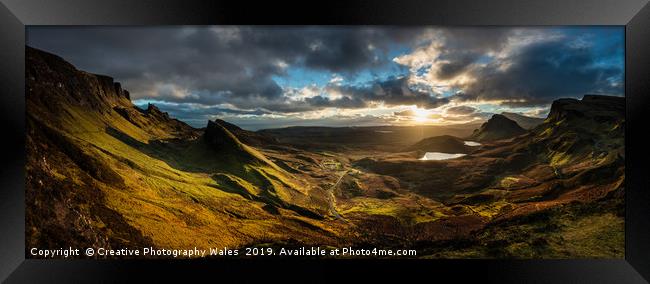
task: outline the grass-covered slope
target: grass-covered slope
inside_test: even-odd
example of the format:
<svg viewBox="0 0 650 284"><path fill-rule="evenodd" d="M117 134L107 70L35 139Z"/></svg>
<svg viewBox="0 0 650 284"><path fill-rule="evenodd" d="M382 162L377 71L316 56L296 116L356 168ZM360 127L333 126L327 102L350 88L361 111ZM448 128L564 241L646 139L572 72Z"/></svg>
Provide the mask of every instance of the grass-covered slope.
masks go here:
<svg viewBox="0 0 650 284"><path fill-rule="evenodd" d="M356 165L374 173L395 177L410 191L441 201L446 205L435 211L443 217L405 229L392 225L394 232L416 230L418 236L430 234L444 235L443 225L461 231L453 237L432 237L416 239L409 244L419 246L433 257L622 257L624 244L624 183L625 179L624 128L624 97L586 96L582 100L564 99L555 101L546 120L526 134L507 140L485 143L476 151L462 158L443 161L418 161L413 158L366 158L355 161ZM392 224L386 219L383 225Z"/></svg>
<svg viewBox="0 0 650 284"><path fill-rule="evenodd" d="M139 109L130 102L128 93L109 77L91 74L76 69L59 57L27 47L27 125L26 238L28 247L57 247L73 245L115 247L151 245L156 247L225 246L234 247L263 240L292 238L304 241L330 242L325 232L333 229L323 225L319 220L327 217L327 203L310 202L310 187L298 178L280 168L255 149L240 142L233 134L216 124L209 125L205 133L170 117L151 104L146 110ZM222 139L218 146L215 139Z"/></svg>

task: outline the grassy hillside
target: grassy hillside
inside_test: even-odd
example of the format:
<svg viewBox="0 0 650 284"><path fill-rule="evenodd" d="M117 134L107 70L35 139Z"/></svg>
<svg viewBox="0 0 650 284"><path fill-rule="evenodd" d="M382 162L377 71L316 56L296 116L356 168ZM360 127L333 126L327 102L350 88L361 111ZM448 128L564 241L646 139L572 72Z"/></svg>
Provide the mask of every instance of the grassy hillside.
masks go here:
<svg viewBox="0 0 650 284"><path fill-rule="evenodd" d="M392 155L360 159L355 164L371 172L394 177L410 191L441 201L444 205L435 211L439 221L427 221L411 228L420 239L402 236L401 240L411 245L421 247L429 257L572 257L580 256L599 257L623 257L624 215L624 98L587 96L581 100L561 100L554 103L548 118L543 123L526 134L510 140L484 143L479 150L461 158L442 161L415 161L411 158ZM380 222L395 232L404 232L398 214L385 214L393 216ZM459 231L450 237L437 227L441 220L446 221L449 227ZM467 232L462 229L474 227Z"/></svg>
<svg viewBox="0 0 650 284"><path fill-rule="evenodd" d="M217 126L231 143L218 150L206 142L201 132L169 117L152 106L145 110L136 109L126 97L121 97L96 76L83 72L48 54L28 48L28 78L35 78L28 81L28 159L27 204L35 204L27 208L27 239L30 245L70 245L69 234L89 237L78 242L100 245L109 242L136 246L148 244L161 247L208 246L225 246L234 247L259 240L295 238L308 242L329 242L327 235L320 232L334 229L313 222L327 217L327 204L310 201L308 194L311 188L298 178L280 168L256 150L240 142L227 130ZM101 95L108 98L90 107L98 90L105 90ZM52 91L50 86L60 84L71 87ZM71 231L66 234L45 234L51 231ZM79 225L69 230L69 221ZM59 78L54 74L67 74L68 78ZM98 214L97 210L113 212L109 214ZM317 229L307 227L302 223L311 224ZM71 93L77 93L78 97L70 98Z"/></svg>

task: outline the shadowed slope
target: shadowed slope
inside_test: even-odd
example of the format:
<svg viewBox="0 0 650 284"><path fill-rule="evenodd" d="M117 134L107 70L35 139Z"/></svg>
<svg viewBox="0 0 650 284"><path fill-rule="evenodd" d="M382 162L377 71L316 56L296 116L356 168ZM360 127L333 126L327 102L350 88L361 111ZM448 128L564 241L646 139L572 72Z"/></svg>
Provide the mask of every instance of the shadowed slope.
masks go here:
<svg viewBox="0 0 650 284"><path fill-rule="evenodd" d="M539 125L544 122L543 118L525 116L517 113L506 112L502 112L501 115L502 115L509 119L514 121L523 128L528 130L533 128Z"/></svg>
<svg viewBox="0 0 650 284"><path fill-rule="evenodd" d="M424 139L413 145L405 149L405 151L437 152L448 153L468 153L476 148L466 145L464 140L453 136L447 135L442 136L437 136Z"/></svg>

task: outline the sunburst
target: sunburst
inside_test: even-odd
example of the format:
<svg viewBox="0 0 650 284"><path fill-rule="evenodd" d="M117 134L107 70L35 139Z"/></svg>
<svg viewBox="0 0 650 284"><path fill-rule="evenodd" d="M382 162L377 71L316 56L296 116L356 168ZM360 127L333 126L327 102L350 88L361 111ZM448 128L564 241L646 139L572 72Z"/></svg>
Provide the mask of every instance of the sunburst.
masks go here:
<svg viewBox="0 0 650 284"><path fill-rule="evenodd" d="M416 122L424 122L429 120L430 112L427 110L426 109L414 108L413 110L412 108L413 114L413 120Z"/></svg>

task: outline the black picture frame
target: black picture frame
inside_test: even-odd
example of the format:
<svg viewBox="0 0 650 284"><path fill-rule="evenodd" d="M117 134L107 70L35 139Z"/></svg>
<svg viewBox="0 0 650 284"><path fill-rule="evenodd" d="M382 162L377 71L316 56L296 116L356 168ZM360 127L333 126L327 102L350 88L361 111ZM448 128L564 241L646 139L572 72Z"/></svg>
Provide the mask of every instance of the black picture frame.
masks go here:
<svg viewBox="0 0 650 284"><path fill-rule="evenodd" d="M0 188L0 278L8 282L125 282L135 276L170 279L174 275L182 277L207 276L216 281L228 276L243 281L258 277L268 280L301 280L308 283L324 281L329 276L335 279L359 278L404 279L411 276L423 277L432 281L450 279L454 281L475 280L504 283L523 282L647 283L650 277L650 181L648 177L650 152L644 141L647 130L646 119L650 104L650 5L648 0L596 0L586 1L546 0L531 1L503 0L479 1L462 0L450 1L361 1L305 1L300 3L267 1L188 1L68 0L62 1L30 0L0 0L0 112L4 149ZM331 260L326 261L252 260L173 260L169 261L149 260L47 260L25 259L24 185L25 159L25 100L24 96L25 52L25 25L183 25L199 25L209 24L336 25L417 25L470 26L501 25L532 26L581 25L625 25L626 43L625 76L626 114L626 228L625 259L607 260L578 259L574 260L451 260L401 261Z"/></svg>

